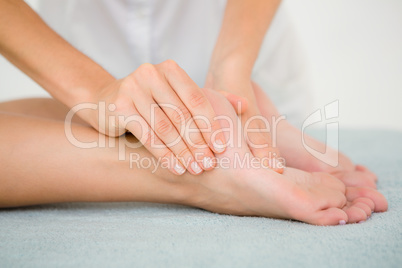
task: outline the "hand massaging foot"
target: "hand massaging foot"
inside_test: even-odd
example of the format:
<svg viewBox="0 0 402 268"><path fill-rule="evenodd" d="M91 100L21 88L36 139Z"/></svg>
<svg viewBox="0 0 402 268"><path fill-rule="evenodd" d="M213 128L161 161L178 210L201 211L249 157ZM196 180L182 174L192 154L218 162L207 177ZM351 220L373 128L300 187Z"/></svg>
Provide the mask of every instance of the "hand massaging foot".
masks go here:
<svg viewBox="0 0 402 268"><path fill-rule="evenodd" d="M250 152L243 138L238 146L229 146L225 153L217 155L220 167L195 177L188 173L178 177L163 169L158 169L155 174L150 168L130 168L128 161L118 161L118 147L107 148L79 149L66 140L63 119L63 109L59 109L59 115L54 116L55 102L35 117L21 116L15 114L24 113L30 104L38 101L23 101L21 111L17 109L21 101L16 101L9 105L0 105L0 109L6 113L12 111L14 115L0 114L0 120L8 129L4 128L0 136L4 139L4 151L21 151L21 154L9 154L1 161L12 168L5 170L0 189L0 206L7 207L62 202L144 201L148 202L177 203L194 206L220 213L293 219L313 224L330 225L364 221L374 211L386 211L387 203L384 197L374 189L346 186L336 178L326 173L310 173L290 168L285 169L283 175L266 168L261 168L250 159L244 159ZM205 91L218 115L223 115L230 119L235 127L239 124L237 116L228 101L219 92ZM90 142L99 138L99 133L86 126L75 124L72 131L78 139ZM153 157L143 148L132 149L128 148L126 153L135 153L142 157ZM31 140L27 141L25 132L19 130L29 128ZM226 120L221 120L222 127L227 128L230 123ZM42 108L51 100L40 100ZM234 165L236 157L242 161L242 165ZM54 145L59 148L55 158ZM225 168L221 166L229 161L229 166ZM31 116L38 108L32 107ZM237 140L237 133L233 132L233 138ZM49 169L48 166L57 166L57 169ZM39 117L53 118L54 120L43 119ZM35 171L26 173L25 169ZM119 144L121 139L114 139Z"/></svg>
<svg viewBox="0 0 402 268"><path fill-rule="evenodd" d="M372 188L354 187L345 186L340 180L329 174L318 172L309 173L291 168L286 168L283 174L279 174L269 169L261 167L251 167L251 160L245 161L243 167L235 164L236 157L242 160L251 153L243 140L239 146L228 146L227 151L217 156L218 163L224 159L230 159L229 167L224 168L219 163L217 168L191 180L194 184L196 193L188 204L216 212L239 215L249 215L289 219L293 219L317 225L333 225L366 221L373 211L380 212L387 210L387 201L379 192ZM230 104L218 93L206 90L206 93L218 115L225 115L233 119L234 127L239 123ZM221 120L222 128L229 128L229 123L225 120ZM232 138L237 139L235 131Z"/></svg>

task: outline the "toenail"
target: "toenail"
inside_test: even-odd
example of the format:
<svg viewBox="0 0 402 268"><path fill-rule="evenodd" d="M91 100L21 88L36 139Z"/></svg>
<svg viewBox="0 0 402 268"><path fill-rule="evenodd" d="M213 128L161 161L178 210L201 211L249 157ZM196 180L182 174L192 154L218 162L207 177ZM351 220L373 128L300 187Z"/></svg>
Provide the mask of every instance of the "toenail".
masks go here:
<svg viewBox="0 0 402 268"><path fill-rule="evenodd" d="M366 221L364 220L358 222L360 225L360 223L364 223Z"/></svg>
<svg viewBox="0 0 402 268"><path fill-rule="evenodd" d="M346 221L344 220L340 220L339 223L339 225L345 225L346 223Z"/></svg>

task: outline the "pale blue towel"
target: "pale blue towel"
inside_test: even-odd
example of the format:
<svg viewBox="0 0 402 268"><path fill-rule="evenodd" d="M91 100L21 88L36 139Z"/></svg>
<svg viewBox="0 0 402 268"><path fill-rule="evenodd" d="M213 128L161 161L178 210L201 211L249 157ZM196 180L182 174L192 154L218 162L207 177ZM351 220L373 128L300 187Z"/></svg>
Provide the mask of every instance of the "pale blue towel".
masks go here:
<svg viewBox="0 0 402 268"><path fill-rule="evenodd" d="M387 131L341 131L340 147L357 162L367 165L380 176L379 188L389 201L389 211L382 214L374 214L366 223L332 227L319 227L297 222L261 218L218 215L197 209L180 206L139 203L89 204L67 204L43 206L22 209L0 210L0 267L112 267L305 267L402 267L402 133Z"/></svg>

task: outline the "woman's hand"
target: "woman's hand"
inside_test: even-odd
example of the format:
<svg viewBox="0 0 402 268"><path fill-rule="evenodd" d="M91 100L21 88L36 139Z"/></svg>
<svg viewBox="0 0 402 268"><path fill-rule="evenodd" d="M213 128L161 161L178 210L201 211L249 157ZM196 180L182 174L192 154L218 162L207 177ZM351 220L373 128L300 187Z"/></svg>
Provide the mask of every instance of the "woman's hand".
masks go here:
<svg viewBox="0 0 402 268"><path fill-rule="evenodd" d="M183 70L173 60L168 60L160 64L154 65L147 63L142 65L135 71L125 78L113 81L98 91L94 91L91 99L105 111L85 109L80 115L82 117L100 132L109 136L119 136L129 131L158 159L163 158L171 171L181 176L187 168L192 174L200 174L204 170L209 170L215 168L214 153L221 153L225 151L226 141L218 121L215 121L215 113L210 103L202 91Z"/></svg>
<svg viewBox="0 0 402 268"><path fill-rule="evenodd" d="M242 78L242 75L234 75L230 72L226 72L222 71L217 73L211 72L208 74L205 86L206 88L210 88L228 93L223 93L232 105L241 119L244 135L244 136L253 155L261 159L263 165L272 169L279 173L282 173L285 165L284 161L280 159L279 151L272 142L271 134L272 126L265 117L261 116L254 93L251 80L247 76ZM238 95L247 99L247 108L240 107L233 96L237 97ZM245 101L240 104L244 105Z"/></svg>

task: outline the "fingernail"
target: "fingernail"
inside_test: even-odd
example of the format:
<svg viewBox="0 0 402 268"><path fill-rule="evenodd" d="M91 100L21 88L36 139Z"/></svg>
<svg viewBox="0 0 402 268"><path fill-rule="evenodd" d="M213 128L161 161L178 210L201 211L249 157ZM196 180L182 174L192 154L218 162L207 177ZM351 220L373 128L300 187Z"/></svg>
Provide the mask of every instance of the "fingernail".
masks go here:
<svg viewBox="0 0 402 268"><path fill-rule="evenodd" d="M346 221L344 220L340 220L339 223L339 225L345 225L346 223Z"/></svg>
<svg viewBox="0 0 402 268"><path fill-rule="evenodd" d="M191 164L191 168L194 173L198 174L202 172L203 171L199 165L195 162L192 162Z"/></svg>
<svg viewBox="0 0 402 268"><path fill-rule="evenodd" d="M179 175L180 175L184 174L186 170L178 163L176 163L174 169Z"/></svg>
<svg viewBox="0 0 402 268"><path fill-rule="evenodd" d="M213 145L216 152L221 153L225 151L225 145L222 140L216 140Z"/></svg>
<svg viewBox="0 0 402 268"><path fill-rule="evenodd" d="M205 169L209 169L209 168L213 167L213 165L212 158L208 157L205 157L203 160L203 165Z"/></svg>

